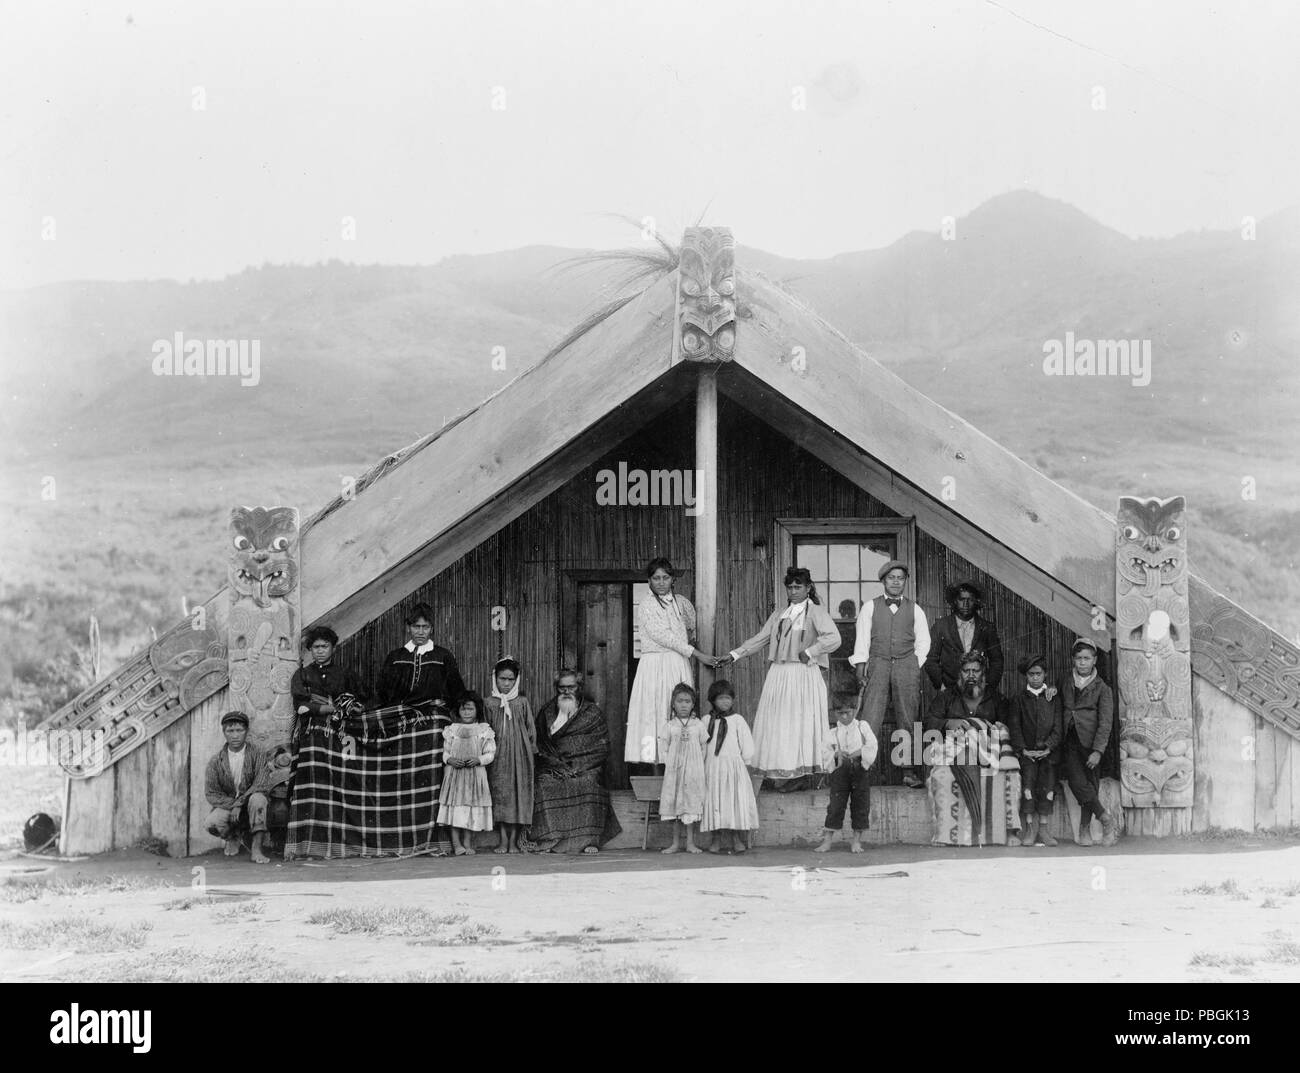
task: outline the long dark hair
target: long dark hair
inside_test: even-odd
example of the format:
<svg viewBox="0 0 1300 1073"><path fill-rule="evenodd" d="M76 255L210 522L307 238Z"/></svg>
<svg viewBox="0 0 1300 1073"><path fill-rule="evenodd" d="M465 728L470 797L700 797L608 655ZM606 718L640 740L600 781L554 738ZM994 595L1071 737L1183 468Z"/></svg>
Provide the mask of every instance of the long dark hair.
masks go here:
<svg viewBox="0 0 1300 1073"><path fill-rule="evenodd" d="M727 734L728 726L726 718L714 707L714 703L719 696L726 695L735 699L735 690L727 679L718 679L710 686L707 696L711 709L707 740L713 741L716 727L717 731L717 739L715 747L715 756L719 755Z"/></svg>

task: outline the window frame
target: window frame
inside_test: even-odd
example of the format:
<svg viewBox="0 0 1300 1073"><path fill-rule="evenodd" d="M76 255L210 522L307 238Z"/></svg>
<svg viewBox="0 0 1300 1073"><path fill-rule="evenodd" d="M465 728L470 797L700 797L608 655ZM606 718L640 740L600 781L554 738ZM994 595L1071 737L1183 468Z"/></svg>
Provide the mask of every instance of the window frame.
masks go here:
<svg viewBox="0 0 1300 1073"><path fill-rule="evenodd" d="M903 594L915 601L916 565L916 532L914 516L895 516L883 518L779 518L775 520L772 558L774 606L779 608L785 605L786 597L783 581L786 568L794 564L795 540L809 538L833 541L835 537L858 537L877 533L894 537L898 551L897 557L909 567Z"/></svg>

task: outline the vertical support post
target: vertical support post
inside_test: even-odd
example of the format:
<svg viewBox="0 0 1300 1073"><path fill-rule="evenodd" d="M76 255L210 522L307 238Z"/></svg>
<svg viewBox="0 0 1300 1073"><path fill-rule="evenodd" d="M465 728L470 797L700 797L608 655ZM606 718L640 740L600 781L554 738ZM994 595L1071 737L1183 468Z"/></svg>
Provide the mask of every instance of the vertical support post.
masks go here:
<svg viewBox="0 0 1300 1073"><path fill-rule="evenodd" d="M717 485L718 417L717 365L701 365L697 381L695 453L696 501L694 570L698 647L715 655L718 563ZM713 668L701 666L699 684L703 694L714 681Z"/></svg>

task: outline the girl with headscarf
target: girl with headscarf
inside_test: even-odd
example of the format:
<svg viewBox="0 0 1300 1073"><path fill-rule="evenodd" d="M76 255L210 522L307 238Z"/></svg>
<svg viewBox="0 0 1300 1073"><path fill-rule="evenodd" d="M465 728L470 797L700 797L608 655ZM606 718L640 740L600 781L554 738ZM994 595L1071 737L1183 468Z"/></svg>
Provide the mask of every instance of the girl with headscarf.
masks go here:
<svg viewBox="0 0 1300 1073"><path fill-rule="evenodd" d="M803 777L824 771L822 753L829 726L827 675L830 654L841 646L840 634L830 614L823 608L807 568L789 567L784 581L788 602L786 608L775 610L759 632L721 659L720 666L765 649L770 664L759 701L753 731L755 756L751 767L773 781L777 790L798 789Z"/></svg>
<svg viewBox="0 0 1300 1073"><path fill-rule="evenodd" d="M496 738L496 757L487 771L499 841L495 852L499 854L525 852L520 842L523 831L532 821L533 810L534 758L537 749L535 719L528 698L521 693L520 664L510 656L505 656L495 664L493 671L493 688L486 702L487 718Z"/></svg>

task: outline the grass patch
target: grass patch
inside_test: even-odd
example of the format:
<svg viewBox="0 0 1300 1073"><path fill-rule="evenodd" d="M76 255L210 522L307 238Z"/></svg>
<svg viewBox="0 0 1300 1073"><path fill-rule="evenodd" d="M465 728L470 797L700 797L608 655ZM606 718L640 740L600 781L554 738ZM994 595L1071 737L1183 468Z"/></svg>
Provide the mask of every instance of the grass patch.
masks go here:
<svg viewBox="0 0 1300 1073"><path fill-rule="evenodd" d="M44 877L29 879L13 876L6 878L0 885L0 901L20 903L36 900L46 894L53 896L78 896L92 894L130 892L171 888L173 884L166 880L133 876L107 875L103 876L79 876L70 878Z"/></svg>
<svg viewBox="0 0 1300 1073"><path fill-rule="evenodd" d="M1300 943L1289 940L1284 941L1275 941L1268 951L1267 959L1271 962L1289 965L1300 965Z"/></svg>
<svg viewBox="0 0 1300 1073"><path fill-rule="evenodd" d="M342 934L366 934L379 936L426 937L438 935L443 929L468 922L467 914L436 914L420 908L376 907L359 909L347 908L332 909L313 913L307 919L307 923L325 925Z"/></svg>
<svg viewBox="0 0 1300 1073"><path fill-rule="evenodd" d="M1237 828L1211 828L1205 831L1185 834L1176 837L1186 841L1219 843L1252 841L1257 842L1287 842L1300 840L1300 826L1293 825L1282 828L1272 828L1249 831Z"/></svg>
<svg viewBox="0 0 1300 1073"><path fill-rule="evenodd" d="M485 938L489 938L499 934L499 928L493 924L477 922L465 923L454 936L442 937L437 940L437 944L445 946L474 944Z"/></svg>
<svg viewBox="0 0 1300 1073"><path fill-rule="evenodd" d="M1182 893L1204 895L1228 895L1238 899L1249 897L1241 888L1235 879L1227 879L1215 885L1204 882L1200 883L1193 887L1184 888Z"/></svg>
<svg viewBox="0 0 1300 1073"><path fill-rule="evenodd" d="M1267 896L1260 904L1259 908L1270 909L1282 908L1282 903L1270 896Z"/></svg>
<svg viewBox="0 0 1300 1073"><path fill-rule="evenodd" d="M1188 965L1199 967L1236 969L1249 967L1254 965L1258 959L1250 955L1240 954L1221 954L1200 952L1193 955Z"/></svg>
<svg viewBox="0 0 1300 1073"><path fill-rule="evenodd" d="M0 946L21 949L71 949L79 953L105 953L119 950L140 948L153 925L145 921L124 925L106 923L84 915L58 917L31 924L0 922Z"/></svg>
<svg viewBox="0 0 1300 1073"><path fill-rule="evenodd" d="M1300 881L1293 881L1289 883L1281 886L1271 886L1264 888L1271 894L1277 894L1287 898L1300 896Z"/></svg>
<svg viewBox="0 0 1300 1073"><path fill-rule="evenodd" d="M192 896L167 902L162 908L166 911L187 911L197 906L204 907L216 904L216 899L209 896Z"/></svg>
<svg viewBox="0 0 1300 1073"><path fill-rule="evenodd" d="M265 910L267 904L263 901L249 901L251 902L221 906L213 914L214 919L227 922L238 923L242 921L249 915L261 915Z"/></svg>

